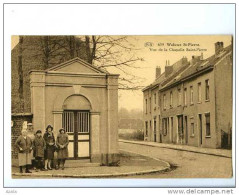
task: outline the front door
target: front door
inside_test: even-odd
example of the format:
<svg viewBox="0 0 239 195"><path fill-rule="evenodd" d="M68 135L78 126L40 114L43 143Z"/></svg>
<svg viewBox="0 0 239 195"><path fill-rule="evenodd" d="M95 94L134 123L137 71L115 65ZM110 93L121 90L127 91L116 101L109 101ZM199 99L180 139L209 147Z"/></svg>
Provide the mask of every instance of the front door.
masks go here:
<svg viewBox="0 0 239 195"><path fill-rule="evenodd" d="M64 111L62 117L62 126L66 131L68 133L69 139L68 152L69 150L69 158L77 159L80 158L90 158L90 115L89 111L83 111L79 110L81 111Z"/></svg>
<svg viewBox="0 0 239 195"><path fill-rule="evenodd" d="M200 114L198 115L199 119L199 146L203 145L202 144L202 114Z"/></svg>
<svg viewBox="0 0 239 195"><path fill-rule="evenodd" d="M154 120L154 142L156 142L156 117Z"/></svg>
<svg viewBox="0 0 239 195"><path fill-rule="evenodd" d="M188 127L187 116L184 117L185 127L184 125L185 129L184 134L185 134L184 138L185 142L186 145L188 142Z"/></svg>
<svg viewBox="0 0 239 195"><path fill-rule="evenodd" d="M174 143L173 136L174 138L173 131L173 117L171 117L171 142Z"/></svg>
<svg viewBox="0 0 239 195"><path fill-rule="evenodd" d="M184 116L180 115L178 117L178 143L182 144L183 142L184 137L183 122L183 117Z"/></svg>

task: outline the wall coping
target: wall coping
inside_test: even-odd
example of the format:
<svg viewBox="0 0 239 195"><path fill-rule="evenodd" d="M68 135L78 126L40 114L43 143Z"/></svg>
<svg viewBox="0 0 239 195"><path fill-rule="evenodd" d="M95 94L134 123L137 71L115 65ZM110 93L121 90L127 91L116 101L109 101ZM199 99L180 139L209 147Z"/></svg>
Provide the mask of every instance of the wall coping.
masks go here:
<svg viewBox="0 0 239 195"><path fill-rule="evenodd" d="M31 113L12 113L11 116L33 116L33 114Z"/></svg>

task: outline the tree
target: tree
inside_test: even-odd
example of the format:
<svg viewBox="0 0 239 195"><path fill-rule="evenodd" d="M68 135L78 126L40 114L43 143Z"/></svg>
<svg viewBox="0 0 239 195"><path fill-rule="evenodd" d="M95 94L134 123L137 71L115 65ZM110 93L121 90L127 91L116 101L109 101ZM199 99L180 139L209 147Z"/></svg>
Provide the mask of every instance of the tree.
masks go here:
<svg viewBox="0 0 239 195"><path fill-rule="evenodd" d="M120 73L119 84L119 89L130 90L138 90L144 88L140 84L143 78L137 76L130 71L141 67L135 66L136 62L143 61L143 59L136 56L134 51L138 50L132 42L129 36L97 36L93 35L91 36L80 37L85 40L86 48L86 53L88 58L88 62L97 66L100 68L108 70L115 73Z"/></svg>
<svg viewBox="0 0 239 195"><path fill-rule="evenodd" d="M84 44L80 39L75 36L36 36L35 38L36 40L36 44L39 46L35 48L37 48L38 52L34 57L38 56L42 56L43 64L44 62L44 67L42 68L46 69L55 65L74 58L77 57L83 58L85 60L84 56L84 52L82 52Z"/></svg>
<svg viewBox="0 0 239 195"><path fill-rule="evenodd" d="M23 69L22 65L23 65L22 59L23 53L23 38L24 40L23 36L19 36L19 40L18 57L17 63L18 67L19 83L18 87L19 99L20 103L19 105L20 107L20 111L23 112L24 108L23 91Z"/></svg>

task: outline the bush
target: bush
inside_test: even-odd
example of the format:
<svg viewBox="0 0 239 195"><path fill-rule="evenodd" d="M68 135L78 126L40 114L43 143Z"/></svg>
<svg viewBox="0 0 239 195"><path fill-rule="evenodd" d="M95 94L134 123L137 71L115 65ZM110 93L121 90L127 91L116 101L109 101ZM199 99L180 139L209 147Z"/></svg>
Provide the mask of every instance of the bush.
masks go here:
<svg viewBox="0 0 239 195"><path fill-rule="evenodd" d="M125 132L122 130L119 132L119 137L120 139L135 140L144 140L144 134L143 130L139 129L140 130L132 130L130 133L129 131Z"/></svg>

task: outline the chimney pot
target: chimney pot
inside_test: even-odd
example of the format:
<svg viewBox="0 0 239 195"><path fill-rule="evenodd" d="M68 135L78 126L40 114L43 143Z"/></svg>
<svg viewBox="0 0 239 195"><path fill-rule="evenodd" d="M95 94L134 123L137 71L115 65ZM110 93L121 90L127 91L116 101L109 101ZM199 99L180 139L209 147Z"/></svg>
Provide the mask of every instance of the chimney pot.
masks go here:
<svg viewBox="0 0 239 195"><path fill-rule="evenodd" d="M161 70L160 66L157 66L156 69L156 80L161 74Z"/></svg>
<svg viewBox="0 0 239 195"><path fill-rule="evenodd" d="M222 42L216 42L215 45L215 55L219 54L223 49L224 47L224 43Z"/></svg>
<svg viewBox="0 0 239 195"><path fill-rule="evenodd" d="M165 66L165 75L166 77L172 73L173 71L173 66Z"/></svg>

